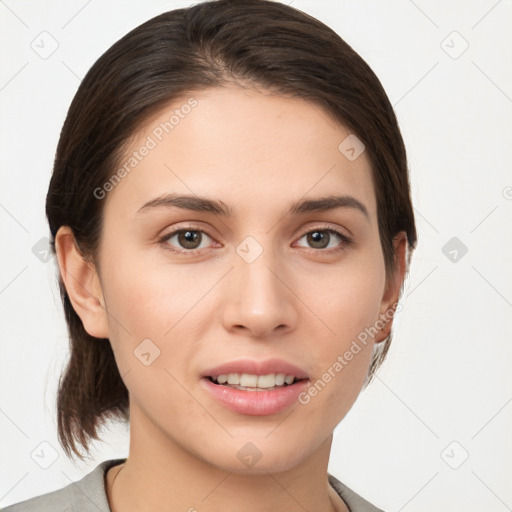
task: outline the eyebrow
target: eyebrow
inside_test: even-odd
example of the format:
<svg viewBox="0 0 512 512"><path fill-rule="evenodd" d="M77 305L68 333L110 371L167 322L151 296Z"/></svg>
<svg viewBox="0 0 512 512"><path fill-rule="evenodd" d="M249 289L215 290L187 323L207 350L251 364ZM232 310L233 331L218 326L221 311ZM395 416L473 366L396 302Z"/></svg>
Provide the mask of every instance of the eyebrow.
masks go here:
<svg viewBox="0 0 512 512"><path fill-rule="evenodd" d="M212 213L216 215L227 217L232 215L232 209L220 201L194 195L165 194L147 202L137 211L137 215L147 210L164 207L174 207L192 211ZM369 215L367 207L354 197L349 195L331 195L314 199L294 202L289 209L286 215L296 215L311 212L319 212L326 211L337 208L350 208L362 212L366 218L369 219Z"/></svg>

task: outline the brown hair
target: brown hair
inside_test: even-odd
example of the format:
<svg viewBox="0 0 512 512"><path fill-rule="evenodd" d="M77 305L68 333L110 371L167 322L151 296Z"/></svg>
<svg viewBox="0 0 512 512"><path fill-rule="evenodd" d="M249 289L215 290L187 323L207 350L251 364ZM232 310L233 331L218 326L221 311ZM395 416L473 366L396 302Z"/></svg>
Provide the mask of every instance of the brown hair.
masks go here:
<svg viewBox="0 0 512 512"><path fill-rule="evenodd" d="M52 248L55 252L55 235L61 226L69 226L83 255L94 262L101 230L104 201L98 199L92 192L107 181L119 163L124 146L145 121L171 101L193 91L234 82L264 89L281 95L305 99L320 106L346 126L363 141L371 161L377 201L379 233L388 276L395 267L393 239L402 229L407 235L409 252L408 263L417 238L409 187L406 152L394 112L379 80L360 56L329 27L297 9L270 0L216 0L164 13L133 29L101 56L85 76L70 106L60 137L46 203L46 213L50 224ZM76 455L83 459L76 442L88 452L91 439L99 439L98 429L108 418L129 421L128 392L119 374L110 343L90 336L72 306L61 278L59 284L70 337L70 358L60 379L57 399L59 440L68 456ZM369 373L370 378L386 356L392 335L374 351Z"/></svg>

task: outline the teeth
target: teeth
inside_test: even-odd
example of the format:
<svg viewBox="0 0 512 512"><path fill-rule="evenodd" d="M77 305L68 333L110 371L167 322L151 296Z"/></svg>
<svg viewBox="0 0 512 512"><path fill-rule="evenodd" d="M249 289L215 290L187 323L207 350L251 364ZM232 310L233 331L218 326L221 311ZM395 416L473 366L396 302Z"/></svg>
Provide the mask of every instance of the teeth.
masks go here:
<svg viewBox="0 0 512 512"><path fill-rule="evenodd" d="M276 385L276 381L275 374L268 374L270 375L265 375L257 377L257 387L262 388L268 388L273 387Z"/></svg>
<svg viewBox="0 0 512 512"><path fill-rule="evenodd" d="M240 375L236 373L234 374L228 374L228 376L227 383L233 385L239 385L240 383Z"/></svg>
<svg viewBox="0 0 512 512"><path fill-rule="evenodd" d="M247 388L258 388L265 389L272 388L276 386L282 386L285 384L290 385L294 382L295 378L293 375L287 375L282 373L276 374L269 374L260 376L246 373L238 374L237 372L232 374L223 374L212 378L219 384L227 384L235 386L241 386Z"/></svg>
<svg viewBox="0 0 512 512"><path fill-rule="evenodd" d="M250 387L257 387L258 383L258 376L244 373L245 374L241 374L239 383L241 386Z"/></svg>

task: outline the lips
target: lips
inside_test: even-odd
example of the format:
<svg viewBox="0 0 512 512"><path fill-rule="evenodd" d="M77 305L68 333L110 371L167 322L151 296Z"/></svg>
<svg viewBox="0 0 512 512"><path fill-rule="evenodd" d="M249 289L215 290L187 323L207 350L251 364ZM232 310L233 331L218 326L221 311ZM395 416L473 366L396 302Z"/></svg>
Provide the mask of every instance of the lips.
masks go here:
<svg viewBox="0 0 512 512"><path fill-rule="evenodd" d="M262 361L244 359L225 363L210 369L202 373L200 381L204 390L218 403L234 412L247 415L270 415L278 413L296 403L298 394L306 388L309 382L307 373L299 367L280 359L273 359Z"/></svg>

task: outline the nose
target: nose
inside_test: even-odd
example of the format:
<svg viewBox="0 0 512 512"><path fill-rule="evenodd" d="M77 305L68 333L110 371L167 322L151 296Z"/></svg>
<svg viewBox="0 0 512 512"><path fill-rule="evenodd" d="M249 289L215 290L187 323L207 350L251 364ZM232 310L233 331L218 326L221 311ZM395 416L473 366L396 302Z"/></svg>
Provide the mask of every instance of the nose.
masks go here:
<svg viewBox="0 0 512 512"><path fill-rule="evenodd" d="M293 331L296 327L299 316L297 311L298 301L293 293L293 283L283 264L274 258L271 250L263 250L262 254L254 261L248 262L237 254L234 255L234 266L225 285L226 293L222 313L222 319L225 329L231 332L238 332L254 338L263 339Z"/></svg>

